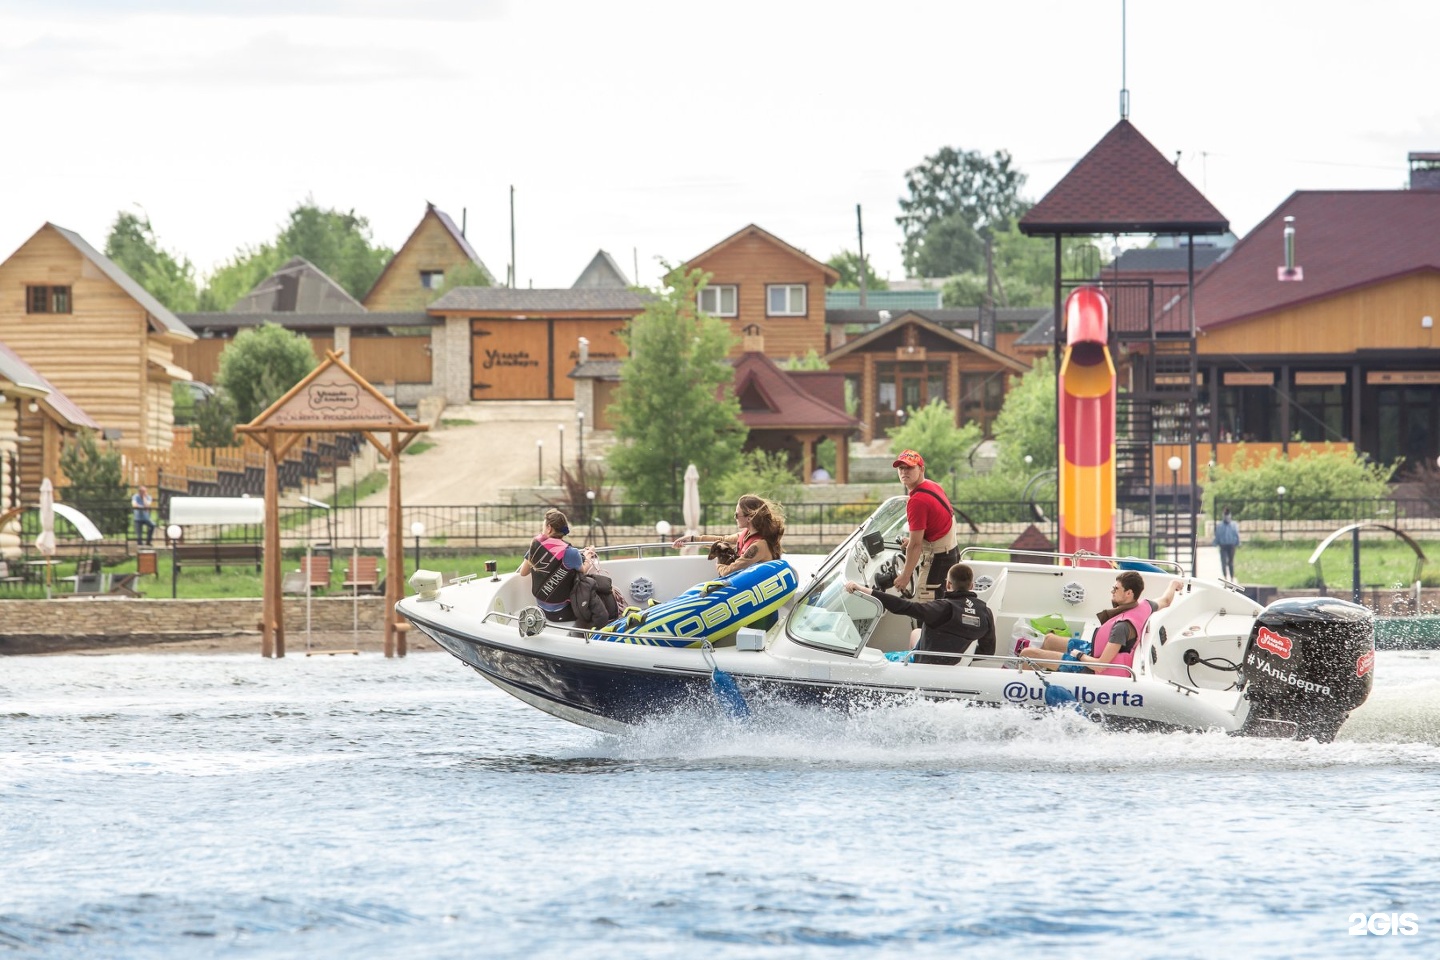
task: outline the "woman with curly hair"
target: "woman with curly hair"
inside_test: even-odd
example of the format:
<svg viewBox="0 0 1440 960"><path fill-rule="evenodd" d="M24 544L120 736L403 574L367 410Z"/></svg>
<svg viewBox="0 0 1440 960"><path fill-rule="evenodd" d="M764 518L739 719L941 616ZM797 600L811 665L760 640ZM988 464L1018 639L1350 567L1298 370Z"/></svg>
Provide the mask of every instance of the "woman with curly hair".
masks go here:
<svg viewBox="0 0 1440 960"><path fill-rule="evenodd" d="M717 575L724 576L761 562L780 559L782 552L781 542L784 532L785 517L781 505L758 496L747 494L738 499L735 511L737 533L719 537L704 535L694 535L677 538L672 545L677 549L688 543L723 543L732 549L716 557Z"/></svg>

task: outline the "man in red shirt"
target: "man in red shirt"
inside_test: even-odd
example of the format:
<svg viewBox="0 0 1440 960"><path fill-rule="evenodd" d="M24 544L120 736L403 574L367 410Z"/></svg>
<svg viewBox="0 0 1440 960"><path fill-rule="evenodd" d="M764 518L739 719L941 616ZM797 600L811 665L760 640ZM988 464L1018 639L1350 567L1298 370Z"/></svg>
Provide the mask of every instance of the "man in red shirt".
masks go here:
<svg viewBox="0 0 1440 960"><path fill-rule="evenodd" d="M896 580L903 593L909 594L911 580L918 571L926 573L924 582L929 593L937 596L943 588L948 570L958 559L954 514L947 496L939 484L925 478L925 462L917 451L907 449L901 452L892 464L908 494L907 513L909 532L906 544L904 566Z"/></svg>

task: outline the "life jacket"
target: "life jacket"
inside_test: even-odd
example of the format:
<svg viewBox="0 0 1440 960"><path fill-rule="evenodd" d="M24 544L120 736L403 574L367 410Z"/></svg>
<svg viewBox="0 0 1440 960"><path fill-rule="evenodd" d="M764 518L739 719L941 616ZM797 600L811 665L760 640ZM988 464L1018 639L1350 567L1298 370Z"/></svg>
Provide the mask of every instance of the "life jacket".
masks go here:
<svg viewBox="0 0 1440 960"><path fill-rule="evenodd" d="M942 600L952 606L952 615L945 623L933 626L924 625L917 649L962 654L972 643L977 643L974 655L990 656L995 653L993 618L986 604L971 591L962 593L949 593ZM953 658L923 658L916 655L915 662L953 664L959 662Z"/></svg>
<svg viewBox="0 0 1440 960"><path fill-rule="evenodd" d="M543 604L554 604L556 610L569 601L579 571L564 566L563 558L570 545L558 538L541 538L537 537L527 550L527 556L534 569L531 576L531 587L533 596Z"/></svg>
<svg viewBox="0 0 1440 960"><path fill-rule="evenodd" d="M1130 650L1117 653L1110 664L1128 666L1133 664L1134 656L1143 634L1143 629L1154 609L1149 600L1140 600L1133 608L1117 615L1096 630L1096 641L1093 645L1094 656L1101 656L1110 641L1111 634L1120 622L1129 622L1135 630L1135 641ZM1092 671L1100 675L1131 677L1130 671L1119 669L1100 669Z"/></svg>

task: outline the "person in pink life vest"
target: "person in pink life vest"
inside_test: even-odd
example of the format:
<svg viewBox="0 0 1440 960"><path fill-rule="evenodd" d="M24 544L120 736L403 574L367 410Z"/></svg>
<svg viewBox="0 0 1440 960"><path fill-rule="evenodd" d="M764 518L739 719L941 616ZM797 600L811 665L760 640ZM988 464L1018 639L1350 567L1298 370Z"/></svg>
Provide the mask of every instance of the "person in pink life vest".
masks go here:
<svg viewBox="0 0 1440 960"><path fill-rule="evenodd" d="M1181 580L1173 580L1159 601L1140 600L1145 584L1142 576L1134 571L1124 571L1117 577L1111 593L1112 607L1097 614L1100 624L1086 650L1083 646L1072 660L1085 670L1101 675L1130 676L1128 668L1133 662L1135 650L1145 624L1154 611L1168 607L1183 584ZM1058 667L1067 654L1072 638L1049 632L1039 645L1016 649L1016 655L1034 663L1021 663L1021 669Z"/></svg>

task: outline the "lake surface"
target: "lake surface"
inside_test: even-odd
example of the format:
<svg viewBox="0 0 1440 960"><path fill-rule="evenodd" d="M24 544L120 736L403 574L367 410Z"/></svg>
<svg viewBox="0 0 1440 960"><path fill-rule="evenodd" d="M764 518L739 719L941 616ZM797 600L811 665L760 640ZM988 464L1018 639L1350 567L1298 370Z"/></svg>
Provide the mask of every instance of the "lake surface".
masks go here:
<svg viewBox="0 0 1440 960"><path fill-rule="evenodd" d="M254 654L24 657L0 659L0 953L42 957L957 957L1437 957L1440 941L1440 653L1381 651L1374 695L1332 744L1233 739L1220 735L1103 733L1075 715L918 703L841 718L801 712L759 728L685 716L619 738L568 725L511 700L446 654L262 659ZM1355 914L1415 914L1414 934L1354 935Z"/></svg>

